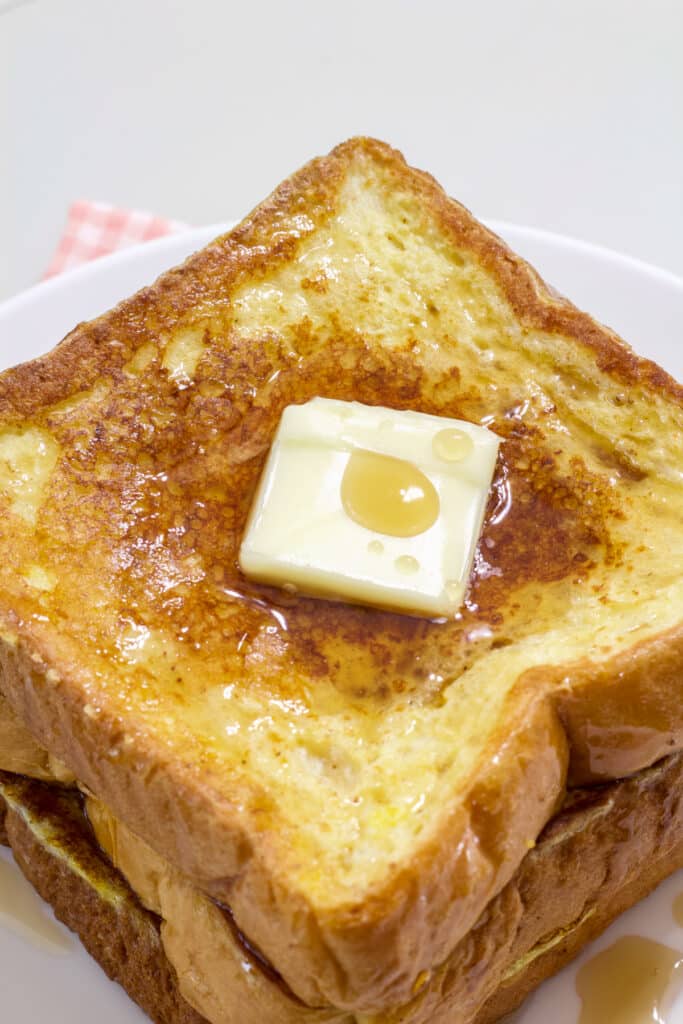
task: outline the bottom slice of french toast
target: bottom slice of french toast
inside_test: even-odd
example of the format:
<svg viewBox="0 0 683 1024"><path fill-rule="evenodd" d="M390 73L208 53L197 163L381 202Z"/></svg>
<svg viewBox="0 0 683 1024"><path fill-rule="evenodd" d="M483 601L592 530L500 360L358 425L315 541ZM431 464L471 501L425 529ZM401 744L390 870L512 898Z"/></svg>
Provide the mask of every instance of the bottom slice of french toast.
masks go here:
<svg viewBox="0 0 683 1024"><path fill-rule="evenodd" d="M653 889L664 877L683 864L683 808L680 797L683 774L683 756L676 753L630 779L596 789L574 791L562 811L550 823L505 890L489 906L466 941L459 946L452 957L426 978L411 1003L382 1015L360 1016L329 1008L310 1008L299 1002L234 927L226 930L241 974L225 973L224 991L204 1005L220 1006L208 1024L241 1024L307 1022L318 1024L389 1024L425 1022L432 1024L490 1024L517 1007L538 984L561 968L618 915ZM167 956L161 932L167 923L148 911L96 843L78 793L0 771L0 837L11 846L21 870L62 921L79 935L86 948L110 976L159 1024L206 1024L207 1019L184 998L188 979L179 976Z"/></svg>
<svg viewBox="0 0 683 1024"><path fill-rule="evenodd" d="M57 917L79 936L84 946L111 979L121 984L131 998L158 1024L203 1024L203 1019L179 994L176 974L165 955L160 939L159 921L143 907L120 874L106 861L90 834L79 794L74 790L64 790L22 777L0 773L0 800L0 840L10 846L19 867L43 899L52 905Z"/></svg>

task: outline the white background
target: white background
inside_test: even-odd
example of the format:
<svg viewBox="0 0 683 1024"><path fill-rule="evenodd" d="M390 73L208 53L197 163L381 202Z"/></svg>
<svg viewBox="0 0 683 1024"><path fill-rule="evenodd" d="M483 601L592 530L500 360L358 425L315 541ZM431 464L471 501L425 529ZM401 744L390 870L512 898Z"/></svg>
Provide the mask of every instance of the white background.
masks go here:
<svg viewBox="0 0 683 1024"><path fill-rule="evenodd" d="M442 0L346 0L333 4L320 0L242 0L0 0L0 299L37 281L49 260L70 201L84 196L144 208L196 225L240 217L297 165L354 133L374 134L399 146L412 162L431 171L480 216L542 227L597 242L683 274L683 4L678 0Z"/></svg>

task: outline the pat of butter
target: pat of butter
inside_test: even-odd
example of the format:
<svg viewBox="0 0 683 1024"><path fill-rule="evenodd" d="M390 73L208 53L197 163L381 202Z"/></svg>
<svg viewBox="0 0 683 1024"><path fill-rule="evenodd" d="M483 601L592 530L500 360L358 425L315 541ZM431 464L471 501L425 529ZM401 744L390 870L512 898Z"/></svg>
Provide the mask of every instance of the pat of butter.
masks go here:
<svg viewBox="0 0 683 1024"><path fill-rule="evenodd" d="M468 422L413 412L319 398L285 409L258 488L240 552L240 566L248 578L308 594L431 616L453 614L463 602L482 525L500 440L492 432Z"/></svg>

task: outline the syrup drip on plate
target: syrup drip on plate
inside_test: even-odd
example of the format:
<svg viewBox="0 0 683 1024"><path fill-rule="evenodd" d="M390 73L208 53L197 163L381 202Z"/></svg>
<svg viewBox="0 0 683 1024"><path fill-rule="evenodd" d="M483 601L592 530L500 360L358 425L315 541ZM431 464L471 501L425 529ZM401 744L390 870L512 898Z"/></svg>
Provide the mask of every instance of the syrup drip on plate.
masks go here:
<svg viewBox="0 0 683 1024"><path fill-rule="evenodd" d="M675 996L683 985L683 953L670 947L640 936L624 936L609 947L594 956L579 969L576 980L576 990L583 1003L578 1024L674 1024L670 1012Z"/></svg>

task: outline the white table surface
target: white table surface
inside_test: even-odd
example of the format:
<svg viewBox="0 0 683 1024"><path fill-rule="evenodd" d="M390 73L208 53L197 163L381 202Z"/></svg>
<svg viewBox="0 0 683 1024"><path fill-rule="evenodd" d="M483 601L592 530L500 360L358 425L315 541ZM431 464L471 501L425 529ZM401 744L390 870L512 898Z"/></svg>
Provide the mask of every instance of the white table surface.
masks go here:
<svg viewBox="0 0 683 1024"><path fill-rule="evenodd" d="M147 209L197 225L241 216L297 165L354 133L374 134L401 147L412 162L430 170L480 216L542 227L607 245L683 275L683 6L679 0L444 0L349 0L333 5L322 0L246 0L240 4L219 0L0 0L0 299L38 280L55 246L69 202L84 196Z"/></svg>

